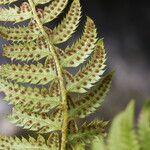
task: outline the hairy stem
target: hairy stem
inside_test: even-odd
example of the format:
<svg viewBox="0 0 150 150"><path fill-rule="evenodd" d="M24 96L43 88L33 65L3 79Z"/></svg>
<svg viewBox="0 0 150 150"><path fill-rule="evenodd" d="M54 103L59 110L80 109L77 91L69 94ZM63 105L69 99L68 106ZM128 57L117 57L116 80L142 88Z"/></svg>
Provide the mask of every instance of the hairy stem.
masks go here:
<svg viewBox="0 0 150 150"><path fill-rule="evenodd" d="M43 35L47 41L49 45L49 49L53 58L55 62L57 72L59 81L61 94L63 109L63 117L64 117L63 119L62 132L61 149L61 150L65 150L66 148L67 134L68 118L68 114L67 97L67 93L64 82L63 76L62 69L56 54L53 48L53 44L50 42L48 34L46 33L40 20L37 14L34 2L32 1L34 0L28 0L29 3L31 7L33 14L34 18L36 21Z"/></svg>

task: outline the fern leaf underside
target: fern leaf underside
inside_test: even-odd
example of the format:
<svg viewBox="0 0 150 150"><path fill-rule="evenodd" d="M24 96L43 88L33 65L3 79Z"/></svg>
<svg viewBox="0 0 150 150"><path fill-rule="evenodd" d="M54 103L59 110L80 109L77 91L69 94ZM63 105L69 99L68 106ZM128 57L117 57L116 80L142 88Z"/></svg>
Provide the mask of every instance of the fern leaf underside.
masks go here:
<svg viewBox="0 0 150 150"><path fill-rule="evenodd" d="M28 130L35 131L36 134L51 134L47 140L40 135L35 139L29 137L27 141L24 137L20 139L16 137L10 137L0 136L0 148L5 149L21 149L22 147L26 149L34 149L45 150L50 149L55 150L59 150L61 146L60 141L62 142L62 145L69 146L68 150L76 148L78 141L81 140L81 147L84 148L84 145L98 134L103 134L106 122L95 120L90 123L85 123L79 128L76 122L76 119L85 117L94 112L102 103L110 88L113 72L103 77L106 65L105 66L106 56L103 40L97 37L97 30L94 21L89 17L86 18L83 32L80 38L70 46L63 49L58 44L66 42L77 29L81 18L81 6L79 0L73 0L65 16L55 28L47 28L47 23L49 23L58 17L68 5L68 0L31 0L24 2L19 6L16 4L17 0L1 0L0 5L13 4L7 7L0 7L0 21L12 23L22 23L26 21L26 27L18 24L13 27L5 26L6 25L0 26L0 36L4 39L9 41L9 44L3 46L3 56L11 59L11 63L3 64L0 67L0 91L5 93L5 97L4 100L13 105L12 113L8 115L8 119L17 126ZM67 69L79 66L83 65L75 75L71 74ZM72 97L72 93L81 94L81 96L76 100ZM66 135L67 131L63 132L64 124L68 125L68 138ZM65 120L65 111L67 111L68 115L67 122ZM63 104L65 100L67 110L63 109ZM70 125L69 122L73 122L72 129ZM66 139L59 139L64 137L66 137ZM87 64L83 64L86 60ZM84 140L88 137L88 141Z"/></svg>

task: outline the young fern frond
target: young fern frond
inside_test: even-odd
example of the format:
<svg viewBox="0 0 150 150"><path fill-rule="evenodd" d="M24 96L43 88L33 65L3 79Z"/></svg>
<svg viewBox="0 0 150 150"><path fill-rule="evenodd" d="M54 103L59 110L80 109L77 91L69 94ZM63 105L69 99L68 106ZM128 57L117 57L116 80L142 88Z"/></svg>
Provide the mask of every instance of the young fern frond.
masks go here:
<svg viewBox="0 0 150 150"><path fill-rule="evenodd" d="M133 129L134 127L134 123L133 119L134 115L134 104L135 103L131 102L125 111L121 114L116 117L111 128L109 138L108 140L109 144L109 149L113 150L117 150L117 149L122 150L131 149L136 150L140 149L138 147L136 136L135 133ZM115 139L114 137L115 134Z"/></svg>
<svg viewBox="0 0 150 150"><path fill-rule="evenodd" d="M140 145L141 149L144 150L149 150L150 144L149 140L150 142L150 101L149 101L145 103L144 107L141 112L138 123L138 129L139 127L138 134L138 138Z"/></svg>
<svg viewBox="0 0 150 150"><path fill-rule="evenodd" d="M8 115L8 118L11 122L24 129L33 131L37 134L50 134L49 138L44 141L42 136L39 135L37 139L29 138L28 140L1 136L0 146L6 149L11 149L11 150L24 148L25 149L31 149L45 150L49 149L54 150L76 150L80 145L82 149L97 135L103 135L106 122L98 120L91 121L91 123L84 123L81 127L75 122L79 118L83 118L94 112L102 103L110 88L113 72L103 77L102 76L106 67L105 63L106 59L105 49L103 44L103 40L97 37L97 31L94 22L91 18L87 17L83 33L81 37L74 43L72 45L62 49L56 45L65 42L70 38L77 28L81 17L81 8L79 0L73 0L66 15L58 25L52 29L48 28L45 24L57 18L67 6L69 0L29 0L18 6L9 6L5 8L0 8L0 21L18 23L29 20L27 26L18 25L13 27L0 26L0 36L12 43L3 46L3 56L11 59L11 64L2 64L0 70L0 91L4 92L6 96L4 98L9 104L13 104L12 114ZM76 67L84 63L89 58L90 60L74 75L67 71L66 68L72 67ZM16 0L1 0L0 5L8 4L16 2ZM79 99L75 100L71 93L80 94ZM39 8L39 4L47 4L42 6L43 9ZM17 62L12 60L17 60ZM80 142L78 146L78 141Z"/></svg>
<svg viewBox="0 0 150 150"><path fill-rule="evenodd" d="M93 145L91 149L94 150L138 150L149 150L150 146L149 139L150 141L150 101L147 101L144 106L139 116L137 124L137 128L135 128L134 121L134 104L132 100L125 110L115 117L112 123L108 136L108 138L95 141L93 141Z"/></svg>

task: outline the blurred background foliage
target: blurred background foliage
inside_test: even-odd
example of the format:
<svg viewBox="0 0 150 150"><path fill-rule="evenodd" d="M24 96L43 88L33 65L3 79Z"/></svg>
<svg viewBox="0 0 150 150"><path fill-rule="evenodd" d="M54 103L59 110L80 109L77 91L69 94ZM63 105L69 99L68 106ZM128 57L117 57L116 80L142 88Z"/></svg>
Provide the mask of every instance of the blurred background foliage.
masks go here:
<svg viewBox="0 0 150 150"><path fill-rule="evenodd" d="M101 109L96 112L94 116L102 118L106 120L110 120L119 112L125 108L130 99L136 99L136 115L138 113L145 99L146 99L150 96L149 92L150 86L150 68L149 70L150 61L149 57L150 51L150 8L150 1L144 1L124 0L126 1L118 0L81 0L83 11L83 15L82 20L77 32L73 36L63 47L70 43L74 40L79 37L82 31L82 27L84 23L86 14L87 15L94 19L98 29L99 36L104 39L107 52L108 63L109 69L106 71L114 69L116 72L111 90L109 95L105 101ZM19 130L11 125L1 117L0 122L0 133L12 134ZM2 114L10 112L10 108L3 100L4 95L2 92L0 103L0 116L4 116ZM60 19L55 20L53 24L47 26L53 27L60 21L65 12L58 18ZM0 57L0 63L5 63L9 61L8 59ZM4 44L7 42L0 38L0 45ZM0 53L2 53L2 49L0 46ZM20 0L19 3L22 1Z"/></svg>

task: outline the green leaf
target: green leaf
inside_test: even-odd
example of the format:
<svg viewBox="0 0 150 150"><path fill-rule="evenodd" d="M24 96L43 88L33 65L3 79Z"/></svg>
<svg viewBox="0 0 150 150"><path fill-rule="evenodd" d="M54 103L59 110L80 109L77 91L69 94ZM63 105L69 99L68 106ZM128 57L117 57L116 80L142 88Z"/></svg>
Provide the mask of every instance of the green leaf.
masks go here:
<svg viewBox="0 0 150 150"><path fill-rule="evenodd" d="M139 148L136 137L134 129L134 118L133 120L134 114L134 105L133 100L127 107L125 111L119 114L114 120L111 127L109 136L108 141L109 144L108 147L109 150L139 150Z"/></svg>
<svg viewBox="0 0 150 150"><path fill-rule="evenodd" d="M79 1L80 0L74 0L72 3L72 4L68 13L66 16L58 26L54 28L53 33L54 36L51 39L52 43L57 44L64 42L69 39L76 29L78 25L79 21L81 17L81 7Z"/></svg>
<svg viewBox="0 0 150 150"><path fill-rule="evenodd" d="M40 63L35 64L37 65L31 64L32 65L23 64L25 65L15 64L8 64L2 65L1 69L0 70L0 76L13 81L28 83L35 84L39 84L44 85L48 83L56 78L57 78L55 71L55 69L50 66L49 67Z"/></svg>
<svg viewBox="0 0 150 150"><path fill-rule="evenodd" d="M46 113L28 112L28 110L23 110L18 108L16 109L17 108L13 109L12 114L7 118L9 119L11 123L15 123L17 127L23 127L23 129L29 129L33 131L36 131L40 133L47 133L53 131L59 130L61 129L62 115L62 110L60 109L55 109L55 112L53 114L49 115Z"/></svg>
<svg viewBox="0 0 150 150"><path fill-rule="evenodd" d="M139 144L141 148L141 150L149 150L150 146L150 141L149 143L150 139L150 103L148 100L144 106L140 115L138 126L139 130L138 129Z"/></svg>
<svg viewBox="0 0 150 150"><path fill-rule="evenodd" d="M14 105L17 108L23 109L21 110L27 109L30 111L36 112L40 111L41 112L47 112L51 109L59 105L60 101L60 95L50 95L50 94L47 89L44 88L40 89L36 88L26 87L23 86L18 84L14 84L3 79L1 79L0 82L0 91L5 93L6 96L5 96L4 100L8 101L9 103Z"/></svg>
<svg viewBox="0 0 150 150"><path fill-rule="evenodd" d="M43 23L46 23L51 21L55 19L56 17L57 19L57 17L63 10L66 6L68 2L68 0L62 0L64 1L60 0L53 0L49 5L45 7L43 13L43 17L41 19Z"/></svg>
<svg viewBox="0 0 150 150"><path fill-rule="evenodd" d="M15 22L15 23L24 21L29 19L33 17L31 9L28 3L26 2L25 2L19 7L16 6L12 7L4 8L0 8L0 15L1 13L0 17L0 21L6 21Z"/></svg>
<svg viewBox="0 0 150 150"><path fill-rule="evenodd" d="M61 62L64 68L65 67L76 67L85 61L88 56L93 52L96 45L97 37L96 39L97 35L95 25L93 21L88 16L86 22L84 31L82 37L74 44L70 47L67 47L64 51L58 51L58 57L59 57Z"/></svg>
<svg viewBox="0 0 150 150"><path fill-rule="evenodd" d="M36 39L40 36L40 31L36 24L33 21L33 23L26 27L20 27L22 26L14 27L8 27L0 26L0 36L5 39L10 40L14 42L30 42Z"/></svg>
<svg viewBox="0 0 150 150"><path fill-rule="evenodd" d="M101 41L98 41L98 42L93 55L91 59L87 65L86 65L81 69L78 72L74 77L73 75L73 80L70 80L67 85L67 90L70 92L84 93L88 91L85 89L89 89L94 86L92 85L95 83L100 79L105 70L104 69L106 65L105 66L106 56L105 51Z"/></svg>
<svg viewBox="0 0 150 150"><path fill-rule="evenodd" d="M83 118L88 115L92 113L100 106L101 106L101 104L104 100L110 88L113 74L112 72L111 74L109 74L102 79L101 79L100 83L91 90L84 96L82 97L78 100L73 103L71 100L69 103L69 112L70 118L75 118L80 117L78 118Z"/></svg>
<svg viewBox="0 0 150 150"><path fill-rule="evenodd" d="M104 130L107 124L108 123L103 121L97 120L93 120L93 121L89 123L85 123L77 130L76 128L76 130L72 127L69 128L69 129L71 133L69 133L68 138L69 143L73 144L71 145L76 145L78 142L79 141L86 144L91 143L91 139L92 141L94 137L95 139L95 136L100 135L102 136L103 135L105 130ZM75 124L76 127L77 125L76 126L75 122L71 121L73 122L68 125L73 126L72 124Z"/></svg>
<svg viewBox="0 0 150 150"><path fill-rule="evenodd" d="M37 139L35 139L31 137L30 136L28 140L23 137L20 140L18 137L14 137L0 136L0 149L5 150L3 149L7 150L9 149L10 150L22 150L20 149L27 150L31 150L35 149L40 150L49 150L50 148L50 147L46 145L45 139L40 135L39 134Z"/></svg>
<svg viewBox="0 0 150 150"><path fill-rule="evenodd" d="M7 45L3 47L3 56L5 56L12 59L12 60L16 59L14 60L28 61L30 60L37 61L43 58L51 55L47 42L42 37L38 39L34 42L27 43L23 44L15 44Z"/></svg>

